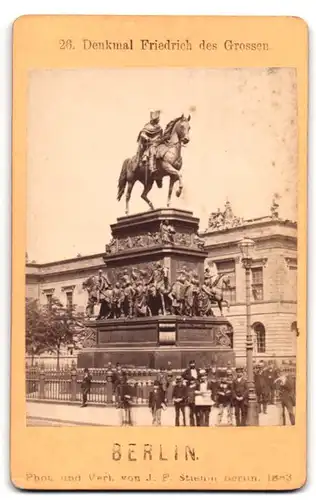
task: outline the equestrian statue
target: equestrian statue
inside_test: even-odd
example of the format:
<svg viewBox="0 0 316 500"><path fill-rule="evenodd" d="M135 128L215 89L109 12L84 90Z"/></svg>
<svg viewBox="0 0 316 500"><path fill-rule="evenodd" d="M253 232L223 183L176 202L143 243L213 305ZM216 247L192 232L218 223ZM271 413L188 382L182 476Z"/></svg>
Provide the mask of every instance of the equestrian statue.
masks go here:
<svg viewBox="0 0 316 500"><path fill-rule="evenodd" d="M162 187L163 177L167 176L170 178L167 202L169 208L174 185L178 181L178 188L176 192L178 198L181 194L183 189L182 176L180 172L182 165L182 158L181 153L182 147L189 143L190 119L190 114L187 118L183 115L169 122L163 132L160 123L160 111L154 111L150 113L150 122L145 125L139 134L137 139L138 147L136 155L125 160L122 167L118 182L118 190L117 199L120 201L126 189L126 208L125 213L129 214L129 203L133 187L136 181L138 181L143 184L143 191L141 197L149 206L151 210L154 209L153 204L147 196L155 182L159 189Z"/></svg>

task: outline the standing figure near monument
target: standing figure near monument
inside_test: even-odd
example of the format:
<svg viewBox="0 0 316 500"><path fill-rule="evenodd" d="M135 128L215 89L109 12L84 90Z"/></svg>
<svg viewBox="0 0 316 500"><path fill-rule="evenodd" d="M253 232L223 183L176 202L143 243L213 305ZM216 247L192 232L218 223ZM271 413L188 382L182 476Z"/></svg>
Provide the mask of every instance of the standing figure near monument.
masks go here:
<svg viewBox="0 0 316 500"><path fill-rule="evenodd" d="M150 114L150 122L145 125L140 132L137 139L138 144L138 148L136 157L137 165L140 165L141 163L145 163L149 170L150 174L153 174L156 170L156 149L160 142L163 134L163 130L160 124L160 111L152 111Z"/></svg>

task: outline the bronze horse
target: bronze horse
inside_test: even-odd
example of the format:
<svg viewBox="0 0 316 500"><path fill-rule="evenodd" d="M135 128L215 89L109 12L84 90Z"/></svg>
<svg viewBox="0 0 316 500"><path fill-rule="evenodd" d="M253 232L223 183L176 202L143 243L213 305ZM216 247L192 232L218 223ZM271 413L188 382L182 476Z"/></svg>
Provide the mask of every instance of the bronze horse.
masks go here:
<svg viewBox="0 0 316 500"><path fill-rule="evenodd" d="M230 289L230 276L227 275L227 273L220 273L214 280L211 284L212 291L212 295L211 302L216 303L220 311L221 316L223 316L223 304L226 304L227 310L228 312L230 308L230 304L223 296L223 291L226 289Z"/></svg>
<svg viewBox="0 0 316 500"><path fill-rule="evenodd" d="M118 183L118 193L117 198L120 202L127 184L126 195L126 208L125 213L129 214L129 203L133 187L136 181L141 182L144 187L141 198L149 205L150 209L154 209L152 202L146 197L153 187L154 181L160 189L162 186L162 178L169 175L170 180L168 193L167 206L170 206L170 202L175 182L178 181L179 185L176 194L178 198L181 194L183 189L182 178L180 171L182 166L181 150L182 146L188 144L190 140L189 135L190 127L189 123L190 119L190 114L187 119L183 115L171 121L166 127L161 142L157 147L156 156L156 166L157 170L152 174L148 171L148 165L142 163L138 164L136 155L125 160L122 167Z"/></svg>

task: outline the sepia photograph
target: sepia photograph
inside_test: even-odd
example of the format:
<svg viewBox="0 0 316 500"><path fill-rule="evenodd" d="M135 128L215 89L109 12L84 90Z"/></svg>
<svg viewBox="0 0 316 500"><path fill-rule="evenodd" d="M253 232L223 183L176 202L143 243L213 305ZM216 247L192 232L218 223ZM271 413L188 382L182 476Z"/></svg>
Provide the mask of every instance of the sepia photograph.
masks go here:
<svg viewBox="0 0 316 500"><path fill-rule="evenodd" d="M296 399L296 344L300 333L297 321L298 117L296 69L287 67L229 68L123 67L115 68L33 69L28 72L27 111L27 205L26 209L27 239L25 261L25 398L27 426L256 427L295 425Z"/></svg>

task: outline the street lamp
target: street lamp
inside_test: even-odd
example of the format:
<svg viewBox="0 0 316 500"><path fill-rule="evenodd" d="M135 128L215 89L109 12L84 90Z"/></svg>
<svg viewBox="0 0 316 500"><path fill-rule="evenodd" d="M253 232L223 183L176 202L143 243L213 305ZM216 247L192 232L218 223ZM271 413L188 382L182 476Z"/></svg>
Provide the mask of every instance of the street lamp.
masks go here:
<svg viewBox="0 0 316 500"><path fill-rule="evenodd" d="M242 258L241 260L245 270L246 300L246 323L247 327L246 346L246 358L247 372L248 390L249 398L248 402L247 425L250 426L259 426L257 399L254 382L253 361L253 342L251 328L251 315L250 292L250 274L253 257L254 241L246 237L238 243Z"/></svg>

